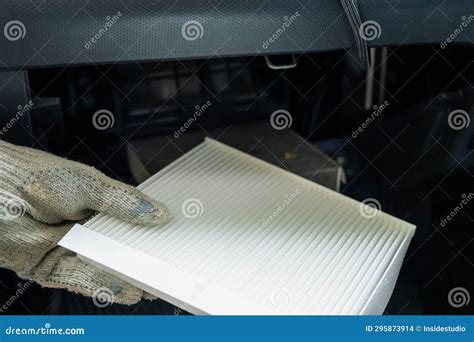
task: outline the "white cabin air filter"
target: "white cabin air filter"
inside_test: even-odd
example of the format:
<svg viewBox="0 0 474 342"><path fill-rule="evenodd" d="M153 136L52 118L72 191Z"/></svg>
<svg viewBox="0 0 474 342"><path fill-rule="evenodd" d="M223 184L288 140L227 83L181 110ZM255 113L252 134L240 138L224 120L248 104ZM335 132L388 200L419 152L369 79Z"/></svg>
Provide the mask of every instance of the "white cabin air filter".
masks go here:
<svg viewBox="0 0 474 342"><path fill-rule="evenodd" d="M163 202L170 208L173 218L168 224L155 227L137 226L100 214L83 225L77 225L60 241L61 245L77 253L82 259L126 280L138 287L195 314L229 314L244 315L277 314L300 315L323 314L382 314L391 295L406 251L415 229L412 225L213 140L206 139L203 143L184 155L139 186L142 191Z"/></svg>

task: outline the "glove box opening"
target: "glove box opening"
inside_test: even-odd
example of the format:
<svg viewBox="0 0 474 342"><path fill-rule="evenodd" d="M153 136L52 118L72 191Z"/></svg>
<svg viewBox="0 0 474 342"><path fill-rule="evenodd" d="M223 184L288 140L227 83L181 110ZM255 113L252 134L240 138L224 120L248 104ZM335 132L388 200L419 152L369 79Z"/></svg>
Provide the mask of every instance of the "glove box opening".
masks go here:
<svg viewBox="0 0 474 342"><path fill-rule="evenodd" d="M356 199L370 201L387 212L418 226L386 314L434 314L467 313L468 308L454 308L446 299L450 290L457 286L469 288L472 263L464 254L472 239L472 216L467 208L450 221L448 230L441 223L472 189L473 159L473 131L472 48L451 46L445 49L430 47L397 47L376 49L373 75L361 69L360 63L351 51L296 55L296 67L278 70L270 69L262 56L103 65L89 65L27 70L0 110L3 127L25 102L22 93L35 104L2 138L49 151L94 166L115 179L134 184L146 178L205 136L228 138L248 149L255 145L255 152L311 179L319 168L328 173L317 181ZM130 307L114 305L98 309L89 299L60 290L42 289L33 284L19 302L9 308L9 314L32 313L61 314L117 313L152 314L186 314L182 310L162 301L146 302ZM12 273L1 270L1 280L5 290L1 292L0 303L10 298L19 281ZM268 134L272 134L279 151L267 150L258 140ZM450 118L459 113L466 123L461 129ZM152 155L153 149L159 150L166 146L167 158Z"/></svg>

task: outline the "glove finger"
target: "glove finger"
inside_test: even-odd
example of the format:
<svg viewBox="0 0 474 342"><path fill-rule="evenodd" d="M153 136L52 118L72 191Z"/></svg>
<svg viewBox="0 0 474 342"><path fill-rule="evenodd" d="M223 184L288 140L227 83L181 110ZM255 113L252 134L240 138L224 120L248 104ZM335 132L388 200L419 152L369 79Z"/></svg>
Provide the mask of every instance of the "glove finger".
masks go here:
<svg viewBox="0 0 474 342"><path fill-rule="evenodd" d="M130 305L135 304L141 300L143 296L143 291L103 271L80 260L75 254L58 246L55 250L50 252L36 269L34 280L44 287L67 289L69 291L93 298L94 304L99 307L104 307L114 303Z"/></svg>
<svg viewBox="0 0 474 342"><path fill-rule="evenodd" d="M34 270L43 260L45 255L56 248L57 243L68 231L72 226L72 224L60 225L52 226L38 222L28 215L24 215L9 221L0 220L0 257L0 267L4 267L13 270L22 278L30 278L34 275Z"/></svg>
<svg viewBox="0 0 474 342"><path fill-rule="evenodd" d="M149 225L160 224L169 220L170 214L168 208L163 204L155 200L133 187L119 182L107 177L100 172L96 177L93 191L89 192L90 206L91 209L116 217L125 221L138 224Z"/></svg>
<svg viewBox="0 0 474 342"><path fill-rule="evenodd" d="M30 205L28 210L35 219L48 223L57 223L66 220L80 220L90 215L92 210L99 211L132 223L148 225L160 224L168 220L169 212L166 206L142 193L135 188L112 179L93 168L82 164L69 162L70 166L65 168L54 168L34 173L23 182L20 188L25 199Z"/></svg>
<svg viewBox="0 0 474 342"><path fill-rule="evenodd" d="M90 216L92 212L88 206L88 192L92 187L87 185L91 182L91 177L86 177L80 172L76 168L74 163L67 161L74 167L57 167L44 170L34 171L25 178L18 187L24 200L28 203L27 210L30 215L38 221L53 224L59 223L66 220L77 221Z"/></svg>

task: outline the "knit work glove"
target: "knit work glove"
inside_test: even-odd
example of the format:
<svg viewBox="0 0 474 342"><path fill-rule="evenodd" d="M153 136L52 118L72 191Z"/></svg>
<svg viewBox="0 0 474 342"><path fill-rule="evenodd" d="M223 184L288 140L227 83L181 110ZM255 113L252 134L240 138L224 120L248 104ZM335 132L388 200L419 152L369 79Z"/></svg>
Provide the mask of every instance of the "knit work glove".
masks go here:
<svg viewBox="0 0 474 342"><path fill-rule="evenodd" d="M95 169L86 165L60 158L45 152L13 145L0 140L0 266L15 271L20 278L33 280L45 287L64 288L72 292L94 297L104 295L113 296L114 303L133 304L150 295L135 287L83 262L72 252L58 246L58 242L78 220L83 220L91 216L94 211L99 211L135 224L154 225L165 222L169 215L168 209L160 203L150 198L133 187L111 179Z"/></svg>

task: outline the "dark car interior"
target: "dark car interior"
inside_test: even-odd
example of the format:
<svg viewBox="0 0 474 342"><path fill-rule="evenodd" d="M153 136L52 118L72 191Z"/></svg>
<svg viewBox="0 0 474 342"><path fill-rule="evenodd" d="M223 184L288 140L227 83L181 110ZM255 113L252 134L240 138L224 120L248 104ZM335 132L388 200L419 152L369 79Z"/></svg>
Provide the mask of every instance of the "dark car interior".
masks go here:
<svg viewBox="0 0 474 342"><path fill-rule="evenodd" d="M230 127L258 126L279 109L291 113L291 130L311 146L321 151L342 167L345 176L338 191L357 200L376 197L384 211L418 226L385 314L470 314L473 304L456 309L448 303L447 295L454 286L474 290L472 254L474 218L474 206L471 202L449 222L442 221L467 196L474 191L474 22L472 0L394 1L365 0L356 2L356 13L350 2L327 0L192 1L112 0L93 2L75 0L61 1L45 0L40 3L7 0L1 5L0 24L13 15L25 23L27 35L14 45L7 42L0 49L0 124L5 126L19 110L18 105L34 101L33 109L16 117L17 121L0 139L43 150L91 165L113 178L134 185L140 182L130 167L130 148L146 141L152 144L174 134L196 109L196 104L213 103L183 135L211 136ZM161 300L142 302L133 306L113 305L98 309L90 299L63 290L47 289L33 284L9 310L8 314L188 314L183 310ZM0 299L7 300L21 281L12 271L0 270ZM369 19L379 24L380 30L374 39L357 40L354 23ZM114 124L104 131L94 127L93 114L104 109L114 113ZM182 37L182 24L188 20L199 21L202 30L197 39ZM259 136L259 129L235 138L247 144ZM90 41L107 19L113 21L106 33ZM46 15L50 20L39 20L35 13ZM289 156L299 150L288 149Z"/></svg>

